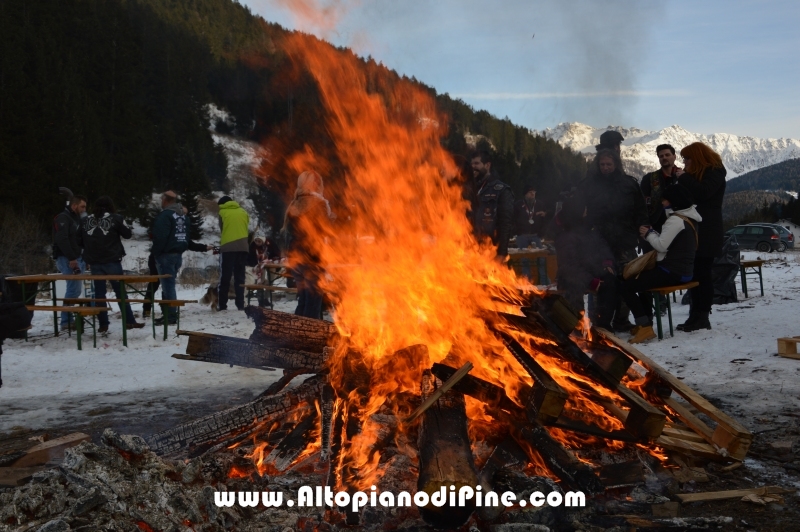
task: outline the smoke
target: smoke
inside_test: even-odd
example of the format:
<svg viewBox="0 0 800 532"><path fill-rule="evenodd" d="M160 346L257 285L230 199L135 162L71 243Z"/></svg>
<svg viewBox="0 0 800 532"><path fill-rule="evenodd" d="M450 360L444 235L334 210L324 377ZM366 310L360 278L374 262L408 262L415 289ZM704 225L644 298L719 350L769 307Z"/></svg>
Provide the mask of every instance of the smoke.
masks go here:
<svg viewBox="0 0 800 532"><path fill-rule="evenodd" d="M289 11L294 21L294 26L301 31L314 34L321 38L329 40L345 14L358 5L359 0L269 0L269 3Z"/></svg>
<svg viewBox="0 0 800 532"><path fill-rule="evenodd" d="M553 98L555 114L568 120L593 123L599 126L624 123L641 96L652 96L652 90L644 91L638 86L639 74L648 58L652 33L670 30L659 26L659 14L663 9L663 3L622 0L606 2L583 1L579 2L562 2L555 0L549 6L553 24L547 24L563 34L560 41L568 46L569 52L562 55L565 59L555 64L555 72L543 76L548 92L585 96ZM663 57L665 77L673 74L671 58Z"/></svg>

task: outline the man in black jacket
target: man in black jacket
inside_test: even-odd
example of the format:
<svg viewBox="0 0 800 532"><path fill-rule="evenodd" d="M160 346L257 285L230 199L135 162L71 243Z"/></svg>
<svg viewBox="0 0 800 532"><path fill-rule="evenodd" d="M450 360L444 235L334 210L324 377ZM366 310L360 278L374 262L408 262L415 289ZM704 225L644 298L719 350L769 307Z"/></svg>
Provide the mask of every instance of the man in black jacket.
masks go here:
<svg viewBox="0 0 800 532"><path fill-rule="evenodd" d="M116 213L113 202L109 196L102 196L95 201L93 213L85 219L78 234L78 242L84 247L84 258L93 275L124 275L121 262L126 253L121 238L130 239L132 235L132 229L125 225L123 217ZM126 329L132 329L143 328L145 324L136 322L129 302L122 311L126 313ZM94 280L94 298L99 299L105 299L106 295L107 284L106 280ZM108 332L109 321L107 312L103 312L98 315L99 325L98 332ZM118 299L123 297L119 281L109 281ZM108 307L107 303L103 303L96 306Z"/></svg>
<svg viewBox="0 0 800 532"><path fill-rule="evenodd" d="M599 151L590 171L591 175L580 184L576 196L587 211L587 224L597 230L611 248L617 264L615 269L620 272L624 264L636 257L635 249L639 241L639 226L648 225L648 218L644 198L636 180L622 172L620 158L617 151L604 149ZM629 320L629 310L623 302L617 298L616 310L613 323L602 323L603 328L611 326L618 331L628 330L633 326ZM590 312L594 313L591 305Z"/></svg>
<svg viewBox="0 0 800 532"><path fill-rule="evenodd" d="M77 236L80 226L82 217L86 216L87 199L80 195L74 195L65 209L54 218L53 227L53 249L57 267L59 272L66 275L76 273L85 273L86 266L81 256L82 250L77 241ZM64 298L76 298L80 296L82 291L82 281L68 281ZM62 312L60 322L60 330L66 330L70 327L72 316L68 312Z"/></svg>
<svg viewBox="0 0 800 532"><path fill-rule="evenodd" d="M476 183L477 193L473 199L472 212L473 231L477 239L489 237L497 248L497 259L502 260L508 255L508 243L511 236L513 221L514 198L511 188L491 172L491 157L487 151L479 151L471 159L471 166Z"/></svg>
<svg viewBox="0 0 800 532"><path fill-rule="evenodd" d="M640 187L647 204L650 224L655 231L660 232L667 217L666 212L661 203L662 193L669 186L677 182L679 168L675 164L676 156L674 147L668 144L657 145L656 152L661 168L642 177Z"/></svg>

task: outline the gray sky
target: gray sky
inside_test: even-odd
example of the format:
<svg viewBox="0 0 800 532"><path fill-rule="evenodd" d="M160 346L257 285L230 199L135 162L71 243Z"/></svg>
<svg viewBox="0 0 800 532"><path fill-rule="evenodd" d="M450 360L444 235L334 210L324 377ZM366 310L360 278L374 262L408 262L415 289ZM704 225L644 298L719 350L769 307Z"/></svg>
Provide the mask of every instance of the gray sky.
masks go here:
<svg viewBox="0 0 800 532"><path fill-rule="evenodd" d="M462 99L474 107L537 130L573 120L600 127L614 124L653 130L676 124L697 133L729 133L769 138L782 137L800 138L800 1L794 0L616 0L500 0L479 2L474 0L320 0L327 7L327 29L300 19L283 6L312 0L238 0L257 14L286 27L312 32L338 45L350 46L361 55L369 55L394 70Z"/></svg>

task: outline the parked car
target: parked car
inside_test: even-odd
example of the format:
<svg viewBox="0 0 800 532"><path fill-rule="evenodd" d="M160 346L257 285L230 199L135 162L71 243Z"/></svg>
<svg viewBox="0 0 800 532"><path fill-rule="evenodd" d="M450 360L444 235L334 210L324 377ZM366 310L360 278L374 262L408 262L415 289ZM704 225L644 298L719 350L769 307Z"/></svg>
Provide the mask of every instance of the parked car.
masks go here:
<svg viewBox="0 0 800 532"><path fill-rule="evenodd" d="M769 226L759 225L741 225L733 228L726 232L727 235L734 234L739 244L741 249L755 249L761 252L771 252L780 249L783 245L778 230Z"/></svg>
<svg viewBox="0 0 800 532"><path fill-rule="evenodd" d="M794 236L792 232L785 227L778 224L764 223L750 223L749 225L758 225L771 227L778 230L782 246L777 250L781 252L786 251L786 249L794 249Z"/></svg>

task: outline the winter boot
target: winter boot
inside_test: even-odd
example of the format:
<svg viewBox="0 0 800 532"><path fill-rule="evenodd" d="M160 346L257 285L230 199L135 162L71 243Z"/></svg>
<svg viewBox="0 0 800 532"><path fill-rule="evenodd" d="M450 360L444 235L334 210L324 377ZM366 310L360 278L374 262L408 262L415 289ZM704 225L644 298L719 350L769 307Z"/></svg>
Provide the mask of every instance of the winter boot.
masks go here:
<svg viewBox="0 0 800 532"><path fill-rule="evenodd" d="M711 325L709 319L709 312L698 312L695 316L695 320L682 328L683 332L691 332L704 329L709 330L711 329Z"/></svg>
<svg viewBox="0 0 800 532"><path fill-rule="evenodd" d="M690 314L687 320L683 323L676 326L677 330L686 332L686 327L691 327L697 318L697 313L693 311L690 311Z"/></svg>
<svg viewBox="0 0 800 532"><path fill-rule="evenodd" d="M628 342L632 344L640 343L656 338L656 334L653 329L652 325L646 326L636 326L636 332Z"/></svg>

